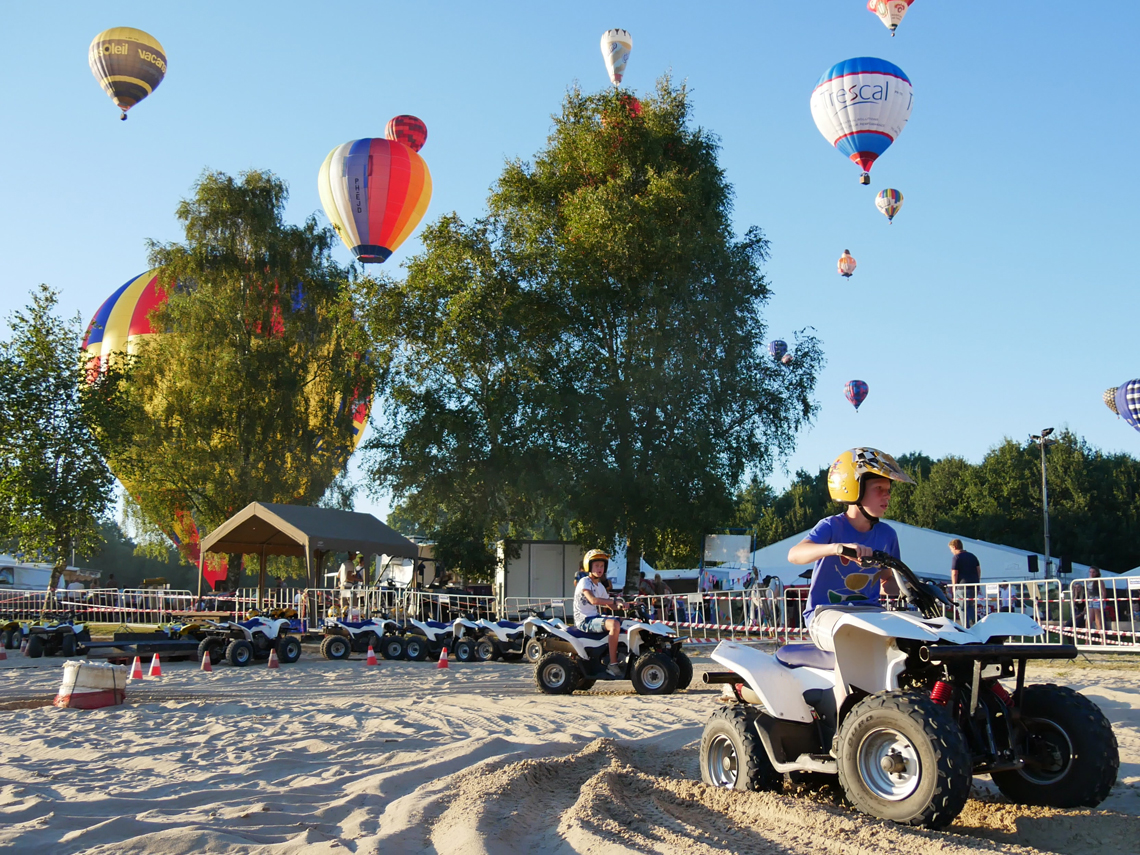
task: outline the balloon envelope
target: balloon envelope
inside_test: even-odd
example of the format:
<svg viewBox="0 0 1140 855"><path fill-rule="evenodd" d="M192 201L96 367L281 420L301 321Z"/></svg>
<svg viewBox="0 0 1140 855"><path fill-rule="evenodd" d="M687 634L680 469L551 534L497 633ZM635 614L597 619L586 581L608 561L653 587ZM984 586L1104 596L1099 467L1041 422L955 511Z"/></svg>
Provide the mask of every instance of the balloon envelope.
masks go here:
<svg viewBox="0 0 1140 855"><path fill-rule="evenodd" d="M1105 405L1115 414L1119 415L1115 398L1117 390L1114 386L1113 388L1106 389L1102 395Z"/></svg>
<svg viewBox="0 0 1140 855"><path fill-rule="evenodd" d="M845 249L842 256L838 259L837 267L838 273L846 278L850 278L856 269L857 264L855 259L850 255L849 250Z"/></svg>
<svg viewBox="0 0 1140 855"><path fill-rule="evenodd" d="M913 103L913 93L910 81L900 68L885 60L868 57L859 57L840 62L823 73L811 96L811 112L816 125L825 138L846 156L861 167L866 177L875 161L900 134L910 115Z"/></svg>
<svg viewBox="0 0 1140 855"><path fill-rule="evenodd" d="M403 143L416 152L420 151L426 141L427 135L426 125L420 118L410 115L399 115L389 120L385 132L386 139Z"/></svg>
<svg viewBox="0 0 1140 855"><path fill-rule="evenodd" d="M782 340L775 340L769 343L768 348L770 354L774 359L779 360L787 353L787 344Z"/></svg>
<svg viewBox="0 0 1140 855"><path fill-rule="evenodd" d="M891 31L892 35L905 16L910 6L915 0L868 0L867 9L877 16Z"/></svg>
<svg viewBox="0 0 1140 855"><path fill-rule="evenodd" d="M1118 387L1115 394L1116 412L1135 429L1140 430L1140 379L1133 379Z"/></svg>
<svg viewBox="0 0 1140 855"><path fill-rule="evenodd" d="M318 186L323 207L339 236L357 259L365 263L382 263L402 244L420 222L430 201L432 186L429 170L419 154L401 143L383 139L367 138L348 142L335 148L329 153L319 171Z"/></svg>
<svg viewBox="0 0 1140 855"><path fill-rule="evenodd" d="M167 67L165 51L159 41L144 31L128 27L119 27L106 30L95 36L89 47L89 66L99 84L121 110L123 120L128 110L153 92L163 80Z"/></svg>
<svg viewBox="0 0 1140 855"><path fill-rule="evenodd" d="M845 397L857 410L867 396L869 390L868 384L863 381L857 380L851 380L845 386Z"/></svg>
<svg viewBox="0 0 1140 855"><path fill-rule="evenodd" d="M602 34L600 46L610 80L614 86L620 85L627 65L632 48L632 37L628 31L618 28L608 30Z"/></svg>
<svg viewBox="0 0 1140 855"><path fill-rule="evenodd" d="M883 189L877 196L875 202L876 206L880 212L887 216L889 222L893 222L893 218L901 208L903 201L903 197L900 191L892 189Z"/></svg>
<svg viewBox="0 0 1140 855"><path fill-rule="evenodd" d="M789 365L793 363L793 357L791 353L786 353L781 359L782 364Z"/></svg>

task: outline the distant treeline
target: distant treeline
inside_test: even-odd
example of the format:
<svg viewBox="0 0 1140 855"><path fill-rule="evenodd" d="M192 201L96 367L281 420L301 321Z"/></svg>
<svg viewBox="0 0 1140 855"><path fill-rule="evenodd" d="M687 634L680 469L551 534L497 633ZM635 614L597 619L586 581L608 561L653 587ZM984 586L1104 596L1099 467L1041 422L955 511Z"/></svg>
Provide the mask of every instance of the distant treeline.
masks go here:
<svg viewBox="0 0 1140 855"><path fill-rule="evenodd" d="M1022 444L1008 438L990 450L978 465L952 455L936 460L918 451L897 457L916 485L896 484L888 513L889 519L1027 550L1043 551L1043 522L1040 448L1035 444ZM1140 541L1136 536L1140 519L1140 461L1126 454L1105 454L1066 430L1054 435L1057 441L1046 452L1051 543L1051 554L1120 573L1140 565ZM814 474L801 470L786 491L779 495L756 479L739 492L733 526L755 530L758 545L766 545L810 528L819 519L841 509L828 498L826 467Z"/></svg>

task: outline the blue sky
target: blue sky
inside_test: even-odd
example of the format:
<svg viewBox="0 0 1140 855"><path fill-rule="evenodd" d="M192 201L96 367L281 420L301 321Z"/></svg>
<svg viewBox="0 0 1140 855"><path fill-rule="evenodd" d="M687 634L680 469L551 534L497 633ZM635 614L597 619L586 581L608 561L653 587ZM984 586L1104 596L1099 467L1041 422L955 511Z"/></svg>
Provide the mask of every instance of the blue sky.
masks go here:
<svg viewBox="0 0 1140 855"><path fill-rule="evenodd" d="M816 469L853 444L979 460L992 444L1051 426L1067 426L1104 450L1134 452L1140 437L1104 407L1100 391L1140 375L1134 344L1137 125L1131 68L1140 16L1134 3L1089 9L1057 0L983 5L917 0L894 39L861 1L684 3L245 2L60 3L5 10L6 57L0 71L9 99L0 148L0 315L5 319L40 281L61 289L64 312L89 318L115 287L147 269L145 240L180 240L173 212L202 170L271 169L291 184L288 218L298 222L320 209L315 176L327 151L348 139L382 135L387 118L402 112L419 115L430 128L423 154L435 182L428 220L450 211L475 218L506 158L528 158L543 145L566 88L577 80L587 91L608 85L598 43L604 29L623 26L635 37L626 88L646 92L666 70L691 87L695 121L721 137L721 163L735 188L737 228L759 225L771 240L769 339L814 326L828 358L817 389L820 415L785 465ZM871 188L858 185L858 169L830 147L812 124L808 99L819 74L839 60L865 55L892 60L912 79L916 102L907 128L873 169ZM170 70L160 88L123 122L87 68L87 47L94 34L110 26L135 26L154 34L166 48ZM891 227L872 202L884 186L902 190L905 205ZM845 381L868 381L871 394L857 414L842 396ZM835 273L835 261L848 247L860 265L849 283ZM418 231L385 266L390 270L419 248ZM359 508L385 511L385 501L362 500Z"/></svg>

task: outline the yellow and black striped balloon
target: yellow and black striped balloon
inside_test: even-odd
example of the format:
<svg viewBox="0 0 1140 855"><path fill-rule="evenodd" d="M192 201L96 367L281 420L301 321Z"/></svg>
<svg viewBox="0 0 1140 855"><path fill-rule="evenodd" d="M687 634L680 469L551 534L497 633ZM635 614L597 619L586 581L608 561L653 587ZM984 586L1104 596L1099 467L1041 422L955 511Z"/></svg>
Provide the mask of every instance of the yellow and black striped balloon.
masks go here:
<svg viewBox="0 0 1140 855"><path fill-rule="evenodd" d="M156 89L163 79L167 68L165 52L158 40L144 31L128 27L117 27L100 32L92 41L89 50L89 65L99 84L122 111L121 119L126 120L128 110Z"/></svg>

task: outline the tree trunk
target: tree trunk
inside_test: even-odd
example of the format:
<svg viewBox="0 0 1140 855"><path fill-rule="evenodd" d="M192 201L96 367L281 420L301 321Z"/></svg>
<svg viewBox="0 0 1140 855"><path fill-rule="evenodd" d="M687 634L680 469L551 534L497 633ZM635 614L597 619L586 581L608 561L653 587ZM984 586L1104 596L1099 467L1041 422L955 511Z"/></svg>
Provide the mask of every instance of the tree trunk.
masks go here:
<svg viewBox="0 0 1140 855"><path fill-rule="evenodd" d="M241 583L243 570L242 565L242 554L229 554L227 557L227 574L222 583L224 592L236 592Z"/></svg>
<svg viewBox="0 0 1140 855"><path fill-rule="evenodd" d="M66 552L59 559L58 557L53 567L48 586L48 590L45 597L43 610L41 612L40 619L45 621L47 612L58 605L56 592L59 582L62 577L67 565Z"/></svg>
<svg viewBox="0 0 1140 855"><path fill-rule="evenodd" d="M639 546L635 546L632 542L627 545L626 557L627 563L623 593L632 596L639 594L639 579L641 559L642 553Z"/></svg>

